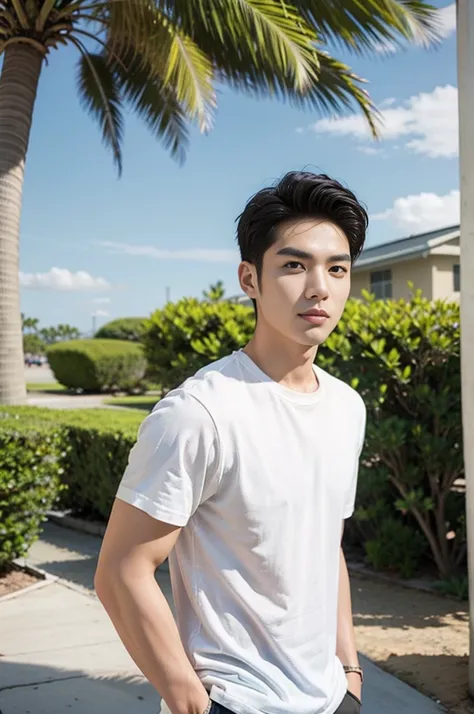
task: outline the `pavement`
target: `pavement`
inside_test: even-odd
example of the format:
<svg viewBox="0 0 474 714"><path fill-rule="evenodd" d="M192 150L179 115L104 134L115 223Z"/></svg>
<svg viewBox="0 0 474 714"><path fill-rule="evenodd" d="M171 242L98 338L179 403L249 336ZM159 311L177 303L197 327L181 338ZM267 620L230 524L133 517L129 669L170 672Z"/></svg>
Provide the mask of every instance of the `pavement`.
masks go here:
<svg viewBox="0 0 474 714"><path fill-rule="evenodd" d="M0 601L0 714L151 714L158 714L160 707L159 695L140 673L124 648L93 590L93 578L101 539L47 522L41 539L33 545L25 562L49 573L51 577L39 587ZM441 714L445 709L361 656L365 676L363 713L370 714ZM157 571L157 580L173 610L169 573L165 567Z"/></svg>
<svg viewBox="0 0 474 714"><path fill-rule="evenodd" d="M56 409L84 409L102 407L106 407L114 409L117 407L104 404L104 400L108 397L105 395L83 395L53 394L55 393L44 394L31 393L27 397L27 404L30 406L46 407Z"/></svg>
<svg viewBox="0 0 474 714"><path fill-rule="evenodd" d="M56 379L52 371L48 365L44 365L40 366L33 365L29 367L25 365L24 371L25 377L25 381L32 383L51 384L56 383Z"/></svg>

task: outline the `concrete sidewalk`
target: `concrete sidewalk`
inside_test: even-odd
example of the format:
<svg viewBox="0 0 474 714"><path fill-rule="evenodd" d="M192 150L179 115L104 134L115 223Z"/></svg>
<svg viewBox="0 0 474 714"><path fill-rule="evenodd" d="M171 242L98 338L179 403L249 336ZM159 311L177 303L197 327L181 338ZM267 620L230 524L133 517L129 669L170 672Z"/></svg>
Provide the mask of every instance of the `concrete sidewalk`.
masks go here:
<svg viewBox="0 0 474 714"><path fill-rule="evenodd" d="M0 603L1 660L0 673L0 709L2 714L157 714L160 708L159 696L139 672L120 642L106 614L93 592L93 576L101 539L47 523L41 540L32 547L27 561L47 571L57 578L40 588L17 596ZM445 710L362 657L366 674L363 713L370 714L439 714ZM157 576L160 585L171 604L171 590L168 572L160 571Z"/></svg>

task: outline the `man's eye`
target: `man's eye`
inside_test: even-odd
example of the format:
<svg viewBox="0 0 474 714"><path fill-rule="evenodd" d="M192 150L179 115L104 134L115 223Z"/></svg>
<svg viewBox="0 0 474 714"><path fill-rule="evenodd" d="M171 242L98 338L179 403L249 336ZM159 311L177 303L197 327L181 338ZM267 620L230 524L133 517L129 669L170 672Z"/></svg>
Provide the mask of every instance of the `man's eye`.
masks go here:
<svg viewBox="0 0 474 714"><path fill-rule="evenodd" d="M346 268L342 266L333 266L331 269L332 273L333 272L337 271L336 274L340 275L344 274L348 272Z"/></svg>
<svg viewBox="0 0 474 714"><path fill-rule="evenodd" d="M302 268L304 268L304 265L303 267L302 263L295 261L291 261L287 263L286 263L284 267L289 269L292 270Z"/></svg>

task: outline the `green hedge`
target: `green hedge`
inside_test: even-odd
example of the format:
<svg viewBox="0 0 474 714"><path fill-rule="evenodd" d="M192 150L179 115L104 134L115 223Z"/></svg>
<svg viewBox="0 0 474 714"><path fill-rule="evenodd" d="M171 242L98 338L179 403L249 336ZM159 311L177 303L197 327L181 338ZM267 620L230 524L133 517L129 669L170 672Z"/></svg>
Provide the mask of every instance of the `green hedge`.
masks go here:
<svg viewBox="0 0 474 714"><path fill-rule="evenodd" d="M140 386L146 371L146 360L141 345L126 341L90 339L92 340L74 340L69 342L55 344L47 349L47 357L52 370L58 382L69 388L93 392L131 391Z"/></svg>
<svg viewBox="0 0 474 714"><path fill-rule="evenodd" d="M15 513L15 523L10 519L5 527L8 532L0 537L0 553L9 553L1 538L11 542L13 535L13 527L24 528L30 535L23 540L28 544L37 534L40 523L57 496L58 475L65 488L60 493L59 506L72 509L76 514L107 521L116 491L126 466L130 449L136 440L138 428L143 419L141 412L98 409L80 410L56 410L34 407L3 407L0 422L0 522L3 526L2 511ZM5 490L5 482L19 485L9 492ZM16 474L14 479L6 479L10 472ZM19 551L12 551L14 558ZM33 484L27 493L29 482Z"/></svg>
<svg viewBox="0 0 474 714"><path fill-rule="evenodd" d="M193 298L185 298L176 303L169 303L164 309L155 311L145 325L146 330L143 339L150 375L158 381L165 390L175 387L187 377L210 362L215 361L242 347L250 338L254 329L255 321L253 309L248 307L224 301L218 302L199 301Z"/></svg>
<svg viewBox="0 0 474 714"><path fill-rule="evenodd" d="M59 432L52 422L49 427L36 423L23 424L20 417L1 410L0 415L0 573L4 570L12 560L24 555L40 533L42 523L45 519L45 514L55 503L61 490L60 481L63 465L63 442Z"/></svg>
<svg viewBox="0 0 474 714"><path fill-rule="evenodd" d="M128 317L112 320L104 325L98 330L94 336L95 339L112 339L136 342L141 342L144 330L144 326L146 318L142 317Z"/></svg>
<svg viewBox="0 0 474 714"><path fill-rule="evenodd" d="M447 578L464 569L466 550L465 495L457 483L463 476L460 362L460 328L459 305L455 303L425 300L418 291L411 301L377 301L366 293L364 301L350 300L340 325L320 350L317 360L320 365L356 388L363 397L368 409L367 436L362 460L355 518L357 540L363 543L368 557L374 566L396 570L407 577L415 573L422 561L431 560L442 577Z"/></svg>

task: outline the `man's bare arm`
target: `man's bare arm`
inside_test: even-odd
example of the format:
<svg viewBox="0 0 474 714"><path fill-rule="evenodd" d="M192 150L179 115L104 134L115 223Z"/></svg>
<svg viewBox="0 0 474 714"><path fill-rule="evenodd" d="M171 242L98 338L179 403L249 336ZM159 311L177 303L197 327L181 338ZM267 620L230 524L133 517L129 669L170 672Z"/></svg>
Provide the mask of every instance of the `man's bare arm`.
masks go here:
<svg viewBox="0 0 474 714"><path fill-rule="evenodd" d="M337 655L343 665L358 665L358 655L353 624L350 584L348 572L344 554L341 545L340 552L340 573L338 597L338 609L337 642L336 649ZM360 675L356 673L347 673L348 689L360 699L362 686ZM344 528L344 524L342 527L341 540Z"/></svg>
<svg viewBox="0 0 474 714"><path fill-rule="evenodd" d="M102 546L94 583L97 594L112 621L117 632L128 652L139 668L163 698L173 714L202 714L208 703L209 697L193 668L186 654L172 613L165 597L155 579L156 568L165 561L177 541L181 528L154 519L137 508L117 499L114 505Z"/></svg>

